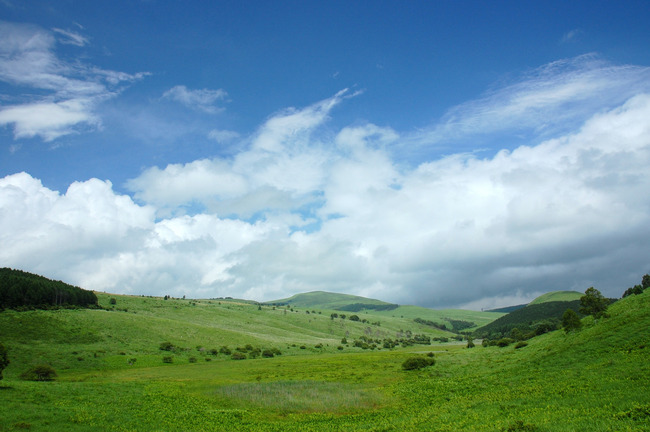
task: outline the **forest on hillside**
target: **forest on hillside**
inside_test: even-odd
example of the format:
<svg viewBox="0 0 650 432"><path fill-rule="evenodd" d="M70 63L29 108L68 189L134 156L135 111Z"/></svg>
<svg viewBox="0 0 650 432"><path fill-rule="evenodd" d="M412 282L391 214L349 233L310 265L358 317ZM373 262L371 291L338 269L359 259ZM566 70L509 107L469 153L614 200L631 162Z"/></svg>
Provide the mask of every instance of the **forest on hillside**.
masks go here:
<svg viewBox="0 0 650 432"><path fill-rule="evenodd" d="M59 281L55 281L42 276L19 270L8 268L0 268L0 309L45 309L61 307L97 307L97 296L93 292Z"/></svg>

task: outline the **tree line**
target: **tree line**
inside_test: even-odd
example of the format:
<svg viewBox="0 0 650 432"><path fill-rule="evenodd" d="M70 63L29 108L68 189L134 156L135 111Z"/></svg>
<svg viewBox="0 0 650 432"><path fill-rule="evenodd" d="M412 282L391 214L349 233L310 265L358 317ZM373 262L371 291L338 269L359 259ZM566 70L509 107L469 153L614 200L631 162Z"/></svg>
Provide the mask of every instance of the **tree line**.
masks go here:
<svg viewBox="0 0 650 432"><path fill-rule="evenodd" d="M6 268L0 268L0 309L43 309L72 306L81 307L97 307L98 301L95 293L60 281L55 281L32 273Z"/></svg>

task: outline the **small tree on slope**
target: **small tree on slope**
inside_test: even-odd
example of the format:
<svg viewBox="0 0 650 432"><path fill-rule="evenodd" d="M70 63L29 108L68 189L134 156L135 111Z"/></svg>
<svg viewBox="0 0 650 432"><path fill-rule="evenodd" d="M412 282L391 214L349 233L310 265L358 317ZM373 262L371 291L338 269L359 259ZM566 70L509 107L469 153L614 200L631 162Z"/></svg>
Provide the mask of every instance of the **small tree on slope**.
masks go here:
<svg viewBox="0 0 650 432"><path fill-rule="evenodd" d="M582 324L581 320L577 313L571 309L567 309L564 313L562 317L562 325L566 333L568 333L573 330L577 330L581 328Z"/></svg>
<svg viewBox="0 0 650 432"><path fill-rule="evenodd" d="M589 287L585 292L585 295L580 298L580 305L581 303L580 313L587 315L593 315L595 319L606 317L606 312L609 302L598 290L593 287Z"/></svg>

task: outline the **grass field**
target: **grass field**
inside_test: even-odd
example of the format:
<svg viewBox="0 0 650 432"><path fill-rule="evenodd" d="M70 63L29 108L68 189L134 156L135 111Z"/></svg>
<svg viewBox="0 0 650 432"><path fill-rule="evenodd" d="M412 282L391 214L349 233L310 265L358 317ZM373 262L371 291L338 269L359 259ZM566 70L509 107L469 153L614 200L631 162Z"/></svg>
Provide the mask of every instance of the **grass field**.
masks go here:
<svg viewBox="0 0 650 432"><path fill-rule="evenodd" d="M101 304L108 306L110 297L116 297L116 311L75 310L16 312L0 312L0 340L8 347L11 362L0 385L0 430L133 431L151 430L172 431L346 431L357 430L382 431L531 430L540 431L629 431L650 430L650 374L648 340L650 333L650 292L625 298L610 306L610 317L596 321L585 317L582 331L566 334L559 330L530 340L525 348L467 348L462 344L419 345L391 350L364 350L347 345L339 351L340 339L347 332L351 340L369 330L391 332L408 322L406 317L381 316L381 326L330 318L326 312L264 308L234 301L198 301L100 295ZM209 349L227 345L233 348L247 344L282 350L280 357L234 360L224 354L210 355ZM29 382L17 378L31 363L48 362L59 372L53 382ZM417 371L403 371L401 365L406 358L435 353L436 365ZM158 345L166 340L182 348L174 352L161 351ZM172 363L162 363L163 356L172 356Z"/></svg>

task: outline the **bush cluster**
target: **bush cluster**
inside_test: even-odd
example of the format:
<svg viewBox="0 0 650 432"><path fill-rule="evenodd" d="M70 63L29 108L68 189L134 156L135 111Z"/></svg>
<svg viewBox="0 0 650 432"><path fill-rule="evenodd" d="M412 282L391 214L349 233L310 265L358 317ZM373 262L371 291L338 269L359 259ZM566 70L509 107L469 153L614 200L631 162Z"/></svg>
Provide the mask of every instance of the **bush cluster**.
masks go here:
<svg viewBox="0 0 650 432"><path fill-rule="evenodd" d="M52 381L57 376L56 372L53 367L47 364L39 364L32 367L20 375L20 379L31 381Z"/></svg>
<svg viewBox="0 0 650 432"><path fill-rule="evenodd" d="M416 370L431 366L435 364L435 359L431 357L427 358L423 357L411 357L407 359L402 363L402 370Z"/></svg>

